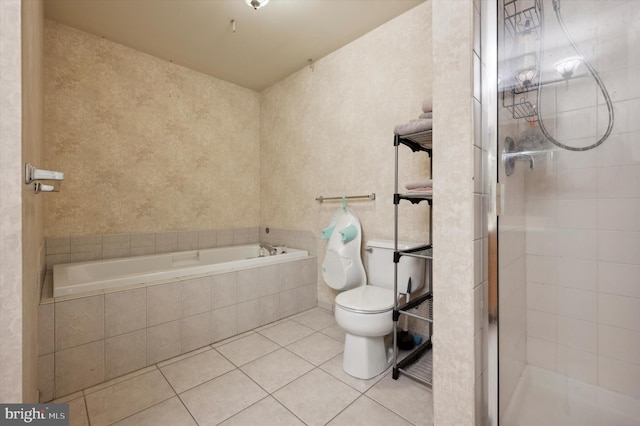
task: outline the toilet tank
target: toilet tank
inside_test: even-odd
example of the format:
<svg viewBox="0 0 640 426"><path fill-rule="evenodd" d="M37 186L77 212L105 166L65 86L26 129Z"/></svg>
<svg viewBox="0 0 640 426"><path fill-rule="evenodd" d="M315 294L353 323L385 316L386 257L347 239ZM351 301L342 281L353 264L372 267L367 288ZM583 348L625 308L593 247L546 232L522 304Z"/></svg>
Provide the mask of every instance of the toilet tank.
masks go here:
<svg viewBox="0 0 640 426"><path fill-rule="evenodd" d="M368 254L367 261L367 265L369 281L369 285L386 288L393 290L394 284L394 264L393 260L394 246L394 242L385 240L369 240L366 245ZM412 257L406 256L402 256L398 264L398 292L406 294L409 280L411 277L411 293L423 287L425 280L425 275L426 259ZM406 250L425 244L423 243L409 243L398 241L398 250Z"/></svg>

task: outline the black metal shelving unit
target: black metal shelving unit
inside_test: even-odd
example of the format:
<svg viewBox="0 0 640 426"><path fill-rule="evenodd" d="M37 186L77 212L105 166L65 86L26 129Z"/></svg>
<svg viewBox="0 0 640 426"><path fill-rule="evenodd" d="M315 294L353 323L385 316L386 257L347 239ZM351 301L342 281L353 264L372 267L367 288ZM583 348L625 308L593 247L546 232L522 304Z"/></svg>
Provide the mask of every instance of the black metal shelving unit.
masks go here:
<svg viewBox="0 0 640 426"><path fill-rule="evenodd" d="M401 136L396 135L394 139L395 153L395 181L393 202L395 213L394 236L394 266L395 270L394 283L394 292L398 295L398 264L403 256L427 259L427 279L428 291L404 304L400 305L396 297L394 301L393 319L394 323L393 333L394 347L394 353L392 377L397 380L401 373L432 388L432 345L431 341L433 318L432 267L433 252L432 241L432 215L430 210L429 217L429 241L424 245L407 250L398 250L398 226L399 218L398 205L403 199L415 205L425 200L432 209L432 194L399 193L398 182L399 162L398 162L400 146L406 146L414 152L425 152L432 158L432 130ZM403 315L419 319L429 323L429 334L421 344L416 347L400 361L398 361L398 340L397 323Z"/></svg>

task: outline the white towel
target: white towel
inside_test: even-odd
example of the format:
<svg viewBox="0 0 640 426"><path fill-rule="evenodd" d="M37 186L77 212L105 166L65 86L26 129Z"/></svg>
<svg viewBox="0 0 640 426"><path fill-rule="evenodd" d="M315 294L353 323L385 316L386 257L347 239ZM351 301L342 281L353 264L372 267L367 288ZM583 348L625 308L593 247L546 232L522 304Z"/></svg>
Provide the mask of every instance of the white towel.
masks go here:
<svg viewBox="0 0 640 426"><path fill-rule="evenodd" d="M432 119L416 119L418 120L413 120L407 123L395 126L394 131L395 134L401 136L426 131L432 129Z"/></svg>
<svg viewBox="0 0 640 426"><path fill-rule="evenodd" d="M433 109L432 96L427 96L423 101L422 105L422 109L424 113L427 113L432 112Z"/></svg>
<svg viewBox="0 0 640 426"><path fill-rule="evenodd" d="M427 112L419 115L419 118L422 119L432 119L432 112Z"/></svg>
<svg viewBox="0 0 640 426"><path fill-rule="evenodd" d="M432 187L432 179L425 179L420 181L410 182L404 185L407 190L412 190L418 188Z"/></svg>

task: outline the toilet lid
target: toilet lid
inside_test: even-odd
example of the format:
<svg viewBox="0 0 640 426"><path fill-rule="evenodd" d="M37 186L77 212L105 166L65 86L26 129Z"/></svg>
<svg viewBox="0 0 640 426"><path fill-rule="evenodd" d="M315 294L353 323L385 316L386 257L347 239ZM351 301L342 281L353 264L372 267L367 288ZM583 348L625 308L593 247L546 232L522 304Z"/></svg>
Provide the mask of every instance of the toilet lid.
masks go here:
<svg viewBox="0 0 640 426"><path fill-rule="evenodd" d="M393 291L389 289L365 285L341 293L336 296L335 303L343 308L353 311L359 311L369 313L376 313L389 311L393 308L394 302Z"/></svg>

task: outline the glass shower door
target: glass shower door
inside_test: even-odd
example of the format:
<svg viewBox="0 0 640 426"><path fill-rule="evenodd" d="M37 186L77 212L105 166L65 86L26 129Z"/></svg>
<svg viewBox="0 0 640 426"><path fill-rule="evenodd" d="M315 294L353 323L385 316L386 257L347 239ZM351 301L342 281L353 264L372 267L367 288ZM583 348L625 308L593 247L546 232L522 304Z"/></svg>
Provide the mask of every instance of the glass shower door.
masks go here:
<svg viewBox="0 0 640 426"><path fill-rule="evenodd" d="M501 205L498 220L498 414L500 425L640 425L640 1L618 0L501 0L498 7L497 160Z"/></svg>

